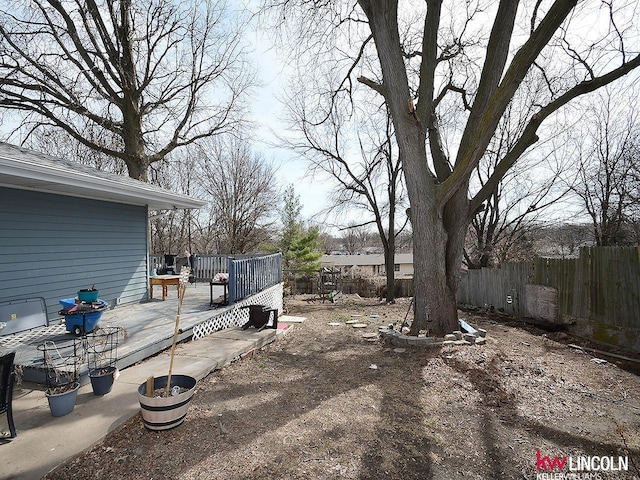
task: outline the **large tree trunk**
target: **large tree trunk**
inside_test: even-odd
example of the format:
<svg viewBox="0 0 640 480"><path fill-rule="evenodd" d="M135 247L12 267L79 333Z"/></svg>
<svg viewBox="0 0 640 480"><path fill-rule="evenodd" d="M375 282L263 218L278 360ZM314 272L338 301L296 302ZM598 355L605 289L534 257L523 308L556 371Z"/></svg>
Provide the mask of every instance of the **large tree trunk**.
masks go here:
<svg viewBox="0 0 640 480"><path fill-rule="evenodd" d="M413 227L414 259L414 279L415 303L414 320L411 326L410 335L417 335L424 330L430 335L442 336L457 329L457 310L456 297L464 240L465 213L464 208L466 201L462 193L450 202L442 213L431 206L420 208L420 202L412 202L411 217ZM418 188L407 174L407 185L409 193Z"/></svg>
<svg viewBox="0 0 640 480"><path fill-rule="evenodd" d="M147 182L148 176L149 158L145 150L140 104L141 100L138 83L132 43L132 28L130 22L131 0L125 0L120 3L121 23L119 30L119 37L122 44L121 71L121 83L123 87L122 109L123 117L123 126L122 135L124 146L125 161L130 177Z"/></svg>
<svg viewBox="0 0 640 480"><path fill-rule="evenodd" d="M461 240L450 236L447 231L459 232L462 218L456 217L453 206L463 205L460 196L450 200L451 209L441 209L437 207L436 180L428 167L426 147L426 128L411 109L411 96L401 51L397 25L397 2L393 0L360 0L360 4L368 16L383 74L384 83L378 90L384 95L392 117L409 197L414 240L414 288L415 304L414 319L410 333L416 335L424 329L435 336L450 332L457 328L457 314L455 292L462 253ZM461 215L466 219L466 211Z"/></svg>
<svg viewBox="0 0 640 480"><path fill-rule="evenodd" d="M144 182L148 182L148 168L149 164L146 159L146 155L134 155L128 154L125 162L127 166L128 170L128 174L130 178L133 178Z"/></svg>
<svg viewBox="0 0 640 480"><path fill-rule="evenodd" d="M623 56L622 65L609 72L580 82L537 110L509 151L498 163L490 178L470 202L467 197L470 177L486 150L506 109L538 56L577 4L577 0L558 0L552 3L544 17L534 23L529 37L511 58L511 44L519 2L500 0L487 46L483 69L452 169L448 158L439 146L440 142L434 115L434 74L438 61L438 31L442 0L428 0L421 52L422 61L417 95L411 92L398 26L398 0L357 0L368 19L382 73L382 83L361 76L359 80L384 96L392 118L409 197L414 236L415 313L411 332L416 335L421 329L438 336L458 327L455 297L459 278L465 233L471 210L477 210L500 180L527 148L538 140L536 132L542 121L575 98L605 86L640 66L640 54L628 59ZM434 174L430 171L426 150L427 128L429 136ZM414 108L416 95L419 100Z"/></svg>

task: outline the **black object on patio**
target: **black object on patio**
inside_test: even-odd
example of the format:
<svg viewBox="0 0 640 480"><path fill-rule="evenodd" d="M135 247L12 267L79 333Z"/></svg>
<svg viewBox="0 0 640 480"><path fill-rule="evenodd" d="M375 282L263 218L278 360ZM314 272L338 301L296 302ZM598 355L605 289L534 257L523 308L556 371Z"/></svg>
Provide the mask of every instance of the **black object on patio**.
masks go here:
<svg viewBox="0 0 640 480"><path fill-rule="evenodd" d="M0 414L7 412L8 423L10 434L9 438L13 438L17 435L14 423L12 412L13 383L15 375L14 364L15 352L12 352L1 357L0 358L0 378L1 382L0 389Z"/></svg>
<svg viewBox="0 0 640 480"><path fill-rule="evenodd" d="M241 309L248 308L249 310L249 321L244 324L241 328L245 330L252 326L256 328L259 331L265 328L270 328L277 329L278 309L262 305L249 305L247 306L240 307ZM271 314L273 312L273 320L270 322Z"/></svg>

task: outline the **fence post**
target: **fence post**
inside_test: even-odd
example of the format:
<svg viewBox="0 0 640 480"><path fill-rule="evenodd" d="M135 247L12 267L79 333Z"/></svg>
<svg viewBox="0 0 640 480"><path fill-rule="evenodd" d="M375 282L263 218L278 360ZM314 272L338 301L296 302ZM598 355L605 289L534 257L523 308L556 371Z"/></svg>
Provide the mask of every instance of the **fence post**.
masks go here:
<svg viewBox="0 0 640 480"><path fill-rule="evenodd" d="M282 283L283 272L282 269L282 255L280 251L279 253L281 254L276 257L277 272L276 277L276 283Z"/></svg>
<svg viewBox="0 0 640 480"><path fill-rule="evenodd" d="M233 305L234 301L235 302L237 290L237 285L236 266L233 257L228 257L228 280L229 294L228 305Z"/></svg>

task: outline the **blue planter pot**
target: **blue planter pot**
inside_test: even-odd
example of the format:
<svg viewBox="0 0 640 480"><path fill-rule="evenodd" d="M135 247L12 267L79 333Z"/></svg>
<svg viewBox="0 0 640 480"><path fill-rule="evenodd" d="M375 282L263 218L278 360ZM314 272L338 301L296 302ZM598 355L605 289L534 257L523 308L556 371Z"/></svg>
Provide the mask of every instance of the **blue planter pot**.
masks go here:
<svg viewBox="0 0 640 480"><path fill-rule="evenodd" d="M114 375L117 368L113 366L105 368L93 370L89 372L89 375L93 390L95 396L100 396L105 395L111 391L114 381Z"/></svg>
<svg viewBox="0 0 640 480"><path fill-rule="evenodd" d="M76 402L78 389L80 384L76 384L74 388L65 392L57 394L50 394L49 391L45 391L45 395L48 400L52 416L57 417L65 416L73 411Z"/></svg>
<svg viewBox="0 0 640 480"><path fill-rule="evenodd" d="M86 289L82 289L77 292L78 298L81 302L93 302L97 301L99 292L97 289L93 290Z"/></svg>

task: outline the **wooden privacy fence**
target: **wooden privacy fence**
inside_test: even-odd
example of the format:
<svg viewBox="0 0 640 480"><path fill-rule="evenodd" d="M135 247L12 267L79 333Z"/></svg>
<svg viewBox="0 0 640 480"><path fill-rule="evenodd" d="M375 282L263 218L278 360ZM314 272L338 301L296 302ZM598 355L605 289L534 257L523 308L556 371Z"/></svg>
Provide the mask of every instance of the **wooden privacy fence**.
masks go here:
<svg viewBox="0 0 640 480"><path fill-rule="evenodd" d="M362 297L368 298L381 297L383 298L386 294L386 281L385 277L381 276L376 278L372 277L339 278L335 290L344 294L357 294ZM294 272L290 271L284 271L284 281L288 285L291 294L321 294L321 290L319 284L318 274L294 276ZM413 296L413 278L396 278L394 281L396 297L408 297Z"/></svg>
<svg viewBox="0 0 640 480"><path fill-rule="evenodd" d="M504 265L499 269L470 270L462 279L458 293L458 303L478 306L491 305L515 316L536 318L565 325L572 332L598 341L640 351L640 247L585 247L580 250L580 258L564 259L537 258L532 262Z"/></svg>
<svg viewBox="0 0 640 480"><path fill-rule="evenodd" d="M273 254L247 255L231 255L195 254L195 261L194 276L196 281L209 281L218 273L229 273L229 305L236 301L259 292L264 289L282 282L282 257L280 252ZM149 254L149 261L152 270L166 268L164 254ZM175 264L177 272L182 265L187 265L186 258L177 256Z"/></svg>
<svg viewBox="0 0 640 480"><path fill-rule="evenodd" d="M511 264L504 264L498 269L484 268L477 270L469 270L463 277L459 286L457 299L459 303L481 307L488 305L503 309L507 313L518 316L526 316L525 307L525 285L530 282L534 267L531 263L513 263Z"/></svg>

